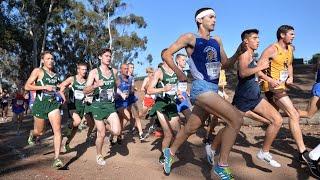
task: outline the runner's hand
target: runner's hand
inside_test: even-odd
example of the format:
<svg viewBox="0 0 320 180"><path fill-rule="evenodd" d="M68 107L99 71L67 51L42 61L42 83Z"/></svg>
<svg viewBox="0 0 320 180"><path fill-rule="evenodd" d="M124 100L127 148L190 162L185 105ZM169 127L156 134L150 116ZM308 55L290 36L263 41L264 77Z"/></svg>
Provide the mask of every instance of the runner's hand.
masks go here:
<svg viewBox="0 0 320 180"><path fill-rule="evenodd" d="M293 77L288 77L286 81L286 84L289 85L293 84Z"/></svg>
<svg viewBox="0 0 320 180"><path fill-rule="evenodd" d="M51 92L52 91L56 91L56 86L46 85L45 86L45 90Z"/></svg>
<svg viewBox="0 0 320 180"><path fill-rule="evenodd" d="M63 99L62 104L66 104L67 100L65 96L62 92L58 92L58 93L61 97Z"/></svg>
<svg viewBox="0 0 320 180"><path fill-rule="evenodd" d="M271 87L274 88L275 88L281 84L282 83L278 80L272 80L270 83Z"/></svg>
<svg viewBox="0 0 320 180"><path fill-rule="evenodd" d="M169 84L165 85L163 89L164 89L164 92L167 92L171 90L172 88L173 87Z"/></svg>

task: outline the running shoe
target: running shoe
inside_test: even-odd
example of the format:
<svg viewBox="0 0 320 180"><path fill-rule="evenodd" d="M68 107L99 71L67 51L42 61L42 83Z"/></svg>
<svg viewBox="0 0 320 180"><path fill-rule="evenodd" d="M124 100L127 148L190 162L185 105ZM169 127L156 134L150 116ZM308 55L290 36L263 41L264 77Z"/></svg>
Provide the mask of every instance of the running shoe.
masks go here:
<svg viewBox="0 0 320 180"><path fill-rule="evenodd" d="M207 160L209 164L214 165L214 159L215 151L212 150L211 145L212 144L206 144L205 147L206 154Z"/></svg>
<svg viewBox="0 0 320 180"><path fill-rule="evenodd" d="M271 154L268 152L263 152L261 148L260 150L257 154L257 158L267 163L273 167L281 167L281 164L277 162L277 161L273 159Z"/></svg>
<svg viewBox="0 0 320 180"><path fill-rule="evenodd" d="M164 166L164 170L166 174L170 174L171 168L172 163L173 165L173 156L172 156L169 148L165 148L163 151L164 157L165 157Z"/></svg>
<svg viewBox="0 0 320 180"><path fill-rule="evenodd" d="M27 141L29 145L35 145L35 142L34 137L32 131L30 131L28 139L28 141Z"/></svg>
<svg viewBox="0 0 320 180"><path fill-rule="evenodd" d="M318 169L318 161L316 161L312 160L309 156L309 152L308 151L304 151L301 155L302 158L309 168L309 169L312 174L313 175L318 179L320 179L320 173Z"/></svg>
<svg viewBox="0 0 320 180"><path fill-rule="evenodd" d="M117 142L116 140L117 144L121 145L122 143L122 138L120 134L118 137L117 135Z"/></svg>
<svg viewBox="0 0 320 180"><path fill-rule="evenodd" d="M214 173L222 180L234 180L234 178L232 174L231 169L227 166L225 167L217 165L213 168Z"/></svg>
<svg viewBox="0 0 320 180"><path fill-rule="evenodd" d="M71 149L69 143L66 143L64 146L64 151L67 152L71 151Z"/></svg>
<svg viewBox="0 0 320 180"><path fill-rule="evenodd" d="M63 163L60 159L56 158L58 159L55 159L52 165L52 167L58 169L63 167Z"/></svg>
<svg viewBox="0 0 320 180"><path fill-rule="evenodd" d="M96 161L98 165L104 166L106 163L106 162L103 157L102 155L97 155L96 157Z"/></svg>
<svg viewBox="0 0 320 180"><path fill-rule="evenodd" d="M145 140L147 137L147 133L145 134L146 133L142 133L140 134L139 135L139 139L141 142Z"/></svg>

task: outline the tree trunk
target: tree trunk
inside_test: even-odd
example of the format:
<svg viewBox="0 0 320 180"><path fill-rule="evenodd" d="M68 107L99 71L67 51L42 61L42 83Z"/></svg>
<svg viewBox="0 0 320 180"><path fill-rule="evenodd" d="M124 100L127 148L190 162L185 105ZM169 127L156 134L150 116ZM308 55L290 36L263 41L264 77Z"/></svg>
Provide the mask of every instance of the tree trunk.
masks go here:
<svg viewBox="0 0 320 180"><path fill-rule="evenodd" d="M44 34L42 43L41 52L44 52L46 42L47 30L48 27L47 26L48 22L52 12L52 8L54 3L54 1L52 0L51 1L47 17L46 18L44 25L44 31L43 35Z"/></svg>

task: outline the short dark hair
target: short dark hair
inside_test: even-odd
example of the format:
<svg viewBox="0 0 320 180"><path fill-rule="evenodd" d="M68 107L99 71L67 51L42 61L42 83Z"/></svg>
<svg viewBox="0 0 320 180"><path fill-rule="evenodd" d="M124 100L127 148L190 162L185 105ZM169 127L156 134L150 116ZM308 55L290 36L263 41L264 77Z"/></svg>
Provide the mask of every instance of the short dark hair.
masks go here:
<svg viewBox="0 0 320 180"><path fill-rule="evenodd" d="M131 62L127 63L129 65L133 65L133 66L135 65Z"/></svg>
<svg viewBox="0 0 320 180"><path fill-rule="evenodd" d="M77 64L77 68L79 68L79 66L87 66L89 65L85 62L78 62Z"/></svg>
<svg viewBox="0 0 320 180"><path fill-rule="evenodd" d="M291 26L289 25L282 25L278 28L277 33L277 39L280 40L281 38L281 34L286 34L288 31L293 30L295 29Z"/></svg>
<svg viewBox="0 0 320 180"><path fill-rule="evenodd" d="M241 39L242 41L248 37L253 33L255 34L259 34L259 30L255 29L248 29L244 31L241 33Z"/></svg>
<svg viewBox="0 0 320 180"><path fill-rule="evenodd" d="M40 57L42 60L46 54L48 54L52 55L52 52L47 50L48 51L45 51L41 52Z"/></svg>
<svg viewBox="0 0 320 180"><path fill-rule="evenodd" d="M164 62L160 62L157 67L159 68L162 67L163 63Z"/></svg>
<svg viewBox="0 0 320 180"><path fill-rule="evenodd" d="M178 53L175 58L176 61L179 57L187 57L187 55L179 53Z"/></svg>
<svg viewBox="0 0 320 180"><path fill-rule="evenodd" d="M107 52L111 52L109 53L112 54L112 50L109 48L103 48L100 50L98 55L101 56L103 54Z"/></svg>
<svg viewBox="0 0 320 180"><path fill-rule="evenodd" d="M198 28L199 28L199 24L200 25L196 18L197 16L197 15L206 10L211 10L209 9L213 10L213 8L205 7L203 8L201 8L197 10L194 17Z"/></svg>

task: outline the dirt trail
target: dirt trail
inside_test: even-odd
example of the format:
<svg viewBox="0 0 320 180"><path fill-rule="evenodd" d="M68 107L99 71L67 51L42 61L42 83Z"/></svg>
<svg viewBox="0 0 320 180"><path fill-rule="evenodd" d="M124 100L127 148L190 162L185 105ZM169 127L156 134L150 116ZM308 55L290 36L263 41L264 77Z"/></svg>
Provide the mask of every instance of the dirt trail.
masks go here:
<svg viewBox="0 0 320 180"><path fill-rule="evenodd" d="M103 152L106 157L107 164L103 167L96 166L95 157L95 147L93 141L86 141L86 130L78 133L71 144L72 152L68 153L62 153L61 158L66 165L63 170L53 170L51 166L53 155L53 146L52 134L50 130L47 131L40 146L30 147L26 143L29 131L33 126L32 121L29 115L24 122L22 135L17 136L15 130L15 124L11 122L0 124L0 179L94 179L202 179L216 179L215 175L212 173L210 165L206 162L204 148L202 141L203 133L203 129L198 131L195 135L191 136L188 141L181 148L175 159L171 175L166 177L163 173L162 167L158 162L158 158L160 154L161 139L153 136L150 136L145 143L140 143L137 136L134 136L126 131L125 139L121 145L110 146L108 142L104 145ZM264 180L315 179L309 176L309 171L305 165L301 167L297 160L296 146L286 124L281 129L271 151L273 157L281 163L282 168L273 168L266 164L257 160L256 155L263 142L264 134L264 127L259 127L243 126L230 156L230 164L236 179L246 180L255 179ZM302 73L309 71L301 70L297 75L298 79L298 85L301 89L293 90L301 93L296 94L293 98L297 105L304 107L309 97L308 93L313 81L308 79L313 75ZM307 148L314 148L319 142L320 133L319 130L319 125L303 125L302 127ZM149 122L144 120L142 125L146 126ZM215 131L222 127L218 126Z"/></svg>

